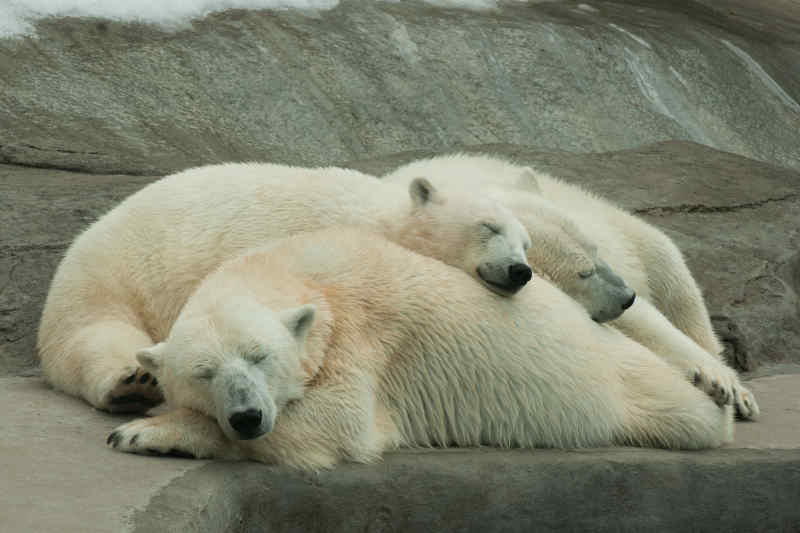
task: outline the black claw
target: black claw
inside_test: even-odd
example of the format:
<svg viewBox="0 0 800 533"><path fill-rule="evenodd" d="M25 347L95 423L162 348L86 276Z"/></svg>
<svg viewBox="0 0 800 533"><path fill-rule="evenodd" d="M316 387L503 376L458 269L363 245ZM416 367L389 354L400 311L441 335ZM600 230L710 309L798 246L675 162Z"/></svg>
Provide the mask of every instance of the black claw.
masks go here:
<svg viewBox="0 0 800 533"><path fill-rule="evenodd" d="M133 374L123 380L122 383L127 384L129 384L133 382L136 377L136 373L134 372Z"/></svg>
<svg viewBox="0 0 800 533"><path fill-rule="evenodd" d="M698 385L700 383L701 379L700 374L699 372L695 372L693 380L694 385Z"/></svg>
<svg viewBox="0 0 800 533"><path fill-rule="evenodd" d="M107 441L107 445L112 445L112 447L116 448L121 440L121 436L119 432L118 431L114 431L108 436Z"/></svg>
<svg viewBox="0 0 800 533"><path fill-rule="evenodd" d="M132 446L136 443L139 437L139 434L136 434L132 436L129 442L129 445Z"/></svg>
<svg viewBox="0 0 800 533"><path fill-rule="evenodd" d="M150 373L146 372L139 378L139 383L143 384L149 380L151 376Z"/></svg>

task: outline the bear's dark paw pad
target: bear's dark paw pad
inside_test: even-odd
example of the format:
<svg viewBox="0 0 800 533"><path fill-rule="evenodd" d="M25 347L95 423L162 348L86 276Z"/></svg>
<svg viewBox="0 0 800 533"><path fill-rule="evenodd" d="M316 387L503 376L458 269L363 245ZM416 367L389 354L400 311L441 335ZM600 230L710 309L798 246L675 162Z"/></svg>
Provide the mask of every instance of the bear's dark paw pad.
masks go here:
<svg viewBox="0 0 800 533"><path fill-rule="evenodd" d="M163 402L163 395L156 378L151 373L144 371L141 367L132 372L127 372L118 380L117 384L108 394L108 410L115 413L129 413L144 412Z"/></svg>

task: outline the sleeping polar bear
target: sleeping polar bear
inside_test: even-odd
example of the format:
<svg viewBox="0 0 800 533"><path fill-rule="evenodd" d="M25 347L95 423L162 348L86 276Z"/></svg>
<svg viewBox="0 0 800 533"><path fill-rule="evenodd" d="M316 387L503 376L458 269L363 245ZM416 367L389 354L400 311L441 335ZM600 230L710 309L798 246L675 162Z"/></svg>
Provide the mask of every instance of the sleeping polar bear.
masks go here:
<svg viewBox="0 0 800 533"><path fill-rule="evenodd" d="M425 175L437 188L451 193L462 190L493 199L508 207L525 226L533 242L527 258L537 274L548 278L584 306L593 318L599 321L613 320L611 324L674 364L721 404L733 404L744 419L758 417L759 408L753 394L742 385L735 371L721 361L722 348L714 332L702 295L678 248L663 232L586 190L530 168L519 166L499 158L485 155L453 154L415 161L388 173L381 179L398 184L407 184L416 176ZM636 299L619 287L628 285L636 291ZM627 282L623 284L613 272Z"/></svg>
<svg viewBox="0 0 800 533"><path fill-rule="evenodd" d="M140 364L162 384L170 412L124 424L109 435L107 444L125 452L264 461L306 469L327 468L341 461L375 462L384 450L398 446L596 447L614 444L689 449L716 447L732 439L732 408L716 404L659 357L611 327L593 322L576 302L545 280L538 280L509 300L483 289L461 271L362 231L337 228L318 233L297 235L229 261L203 281L186 304L165 341L137 353Z"/></svg>

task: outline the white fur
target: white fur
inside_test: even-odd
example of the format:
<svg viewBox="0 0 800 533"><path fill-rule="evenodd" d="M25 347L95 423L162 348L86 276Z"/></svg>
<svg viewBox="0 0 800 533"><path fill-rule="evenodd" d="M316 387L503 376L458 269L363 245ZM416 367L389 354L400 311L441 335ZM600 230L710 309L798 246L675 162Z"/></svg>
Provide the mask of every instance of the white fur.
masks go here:
<svg viewBox="0 0 800 533"><path fill-rule="evenodd" d="M454 265L498 291L510 264L526 262L525 254L530 241L526 231L507 209L492 201L458 193L440 194L423 179L413 181L410 187L388 184L356 171L337 168L310 169L267 164L227 164L191 169L165 178L140 190L113 209L76 239L57 270L46 301L39 332L38 346L45 378L56 388L83 398L100 409L141 410L160 400L160 391L134 360L135 352L165 338L181 307L203 277L225 260L247 248L292 234L345 224L368 228L416 251ZM324 265L335 250L320 246L317 259ZM141 398L141 405L129 400Z"/></svg>
<svg viewBox="0 0 800 533"><path fill-rule="evenodd" d="M417 161L401 167L383 177L388 182L403 184L416 175L425 175L440 190L471 190L484 197L491 197L509 207L529 231L533 244L527 256L534 271L547 277L587 308L591 315L609 316L602 302L617 303L595 279L579 279L578 272L597 268L597 259L593 254L607 262L636 292L639 304L612 323L627 334L669 360L689 376L707 385L706 390L721 402L733 402L744 418L756 418L759 410L754 397L739 381L734 371L720 361L722 348L714 332L701 292L676 245L661 231L588 191L528 167L522 167L495 157L479 155L456 154ZM639 312L652 304L647 312Z"/></svg>
<svg viewBox="0 0 800 533"><path fill-rule="evenodd" d="M693 449L715 447L732 439L732 409L718 406L660 358L612 328L592 322L580 306L551 284L540 279L509 300L485 290L462 272L361 231L340 229L295 236L266 249L254 251L231 261L206 279L187 303L160 353L140 359L162 382L171 413L122 425L108 439L115 448L134 453L188 453L200 457L246 458L310 469L329 467L343 460L370 462L393 446L594 447L618 444ZM219 419L220 403L230 403L216 391L226 388L231 367L254 382L252 406L264 405L255 395L268 393L279 410L272 431L252 441L233 438ZM282 310L314 305L314 324L302 339L279 326ZM193 377L199 360L213 369L211 382ZM307 387L301 399L287 400L284 392L303 384ZM253 363L252 353L269 353L269 358ZM291 375L299 367L303 375Z"/></svg>

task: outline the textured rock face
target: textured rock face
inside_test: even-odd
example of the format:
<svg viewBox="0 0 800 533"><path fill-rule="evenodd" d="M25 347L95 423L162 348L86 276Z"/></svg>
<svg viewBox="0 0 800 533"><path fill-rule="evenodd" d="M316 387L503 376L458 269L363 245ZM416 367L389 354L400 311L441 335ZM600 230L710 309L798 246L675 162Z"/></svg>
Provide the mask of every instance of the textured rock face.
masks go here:
<svg viewBox="0 0 800 533"><path fill-rule="evenodd" d="M501 142L580 152L617 150L668 139L688 140L784 166L800 168L800 146L794 134L800 129L800 23L792 6L759 9L756 1L659 2L643 0L622 2L506 2L501 9L481 12L438 8L414 2L345 0L335 9L314 14L291 11L230 11L214 15L178 32L165 32L150 26L85 19L58 19L37 24L38 39L0 40L0 161L101 173L158 174L193 165L228 160L263 159L296 164L318 164L417 149L444 150L459 146Z"/></svg>

